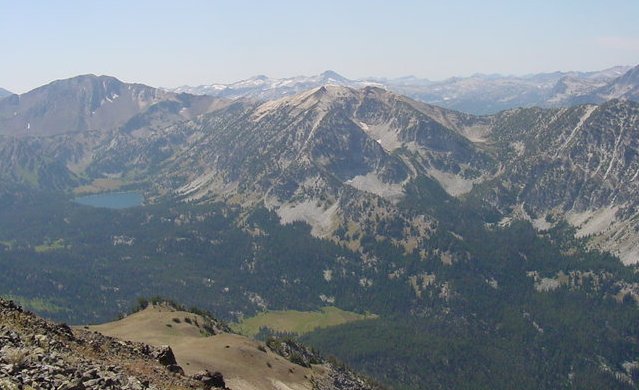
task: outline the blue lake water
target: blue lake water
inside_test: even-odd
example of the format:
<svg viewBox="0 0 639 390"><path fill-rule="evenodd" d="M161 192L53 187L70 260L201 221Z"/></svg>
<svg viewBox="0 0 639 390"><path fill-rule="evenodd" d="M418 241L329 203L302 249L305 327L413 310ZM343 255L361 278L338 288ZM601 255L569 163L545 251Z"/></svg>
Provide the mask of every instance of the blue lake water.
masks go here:
<svg viewBox="0 0 639 390"><path fill-rule="evenodd" d="M143 195L134 191L128 192L112 192L76 197L74 201L83 205L95 207L114 209L123 209L142 205L144 201Z"/></svg>

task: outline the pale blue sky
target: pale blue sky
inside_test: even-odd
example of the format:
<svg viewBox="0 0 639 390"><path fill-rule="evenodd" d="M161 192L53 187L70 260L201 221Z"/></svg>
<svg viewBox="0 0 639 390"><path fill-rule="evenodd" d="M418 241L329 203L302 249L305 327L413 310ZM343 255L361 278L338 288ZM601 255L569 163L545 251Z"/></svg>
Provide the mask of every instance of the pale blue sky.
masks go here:
<svg viewBox="0 0 639 390"><path fill-rule="evenodd" d="M16 92L23 92L52 80L88 73L113 75L125 81L168 87L235 81L258 74L280 77L318 73L330 68L348 77L414 75L435 80L479 72L521 74L565 70L595 70L617 65L639 64L639 0L629 0L464 1L290 0L241 0L229 1L161 0L59 1L0 0L0 86Z"/></svg>

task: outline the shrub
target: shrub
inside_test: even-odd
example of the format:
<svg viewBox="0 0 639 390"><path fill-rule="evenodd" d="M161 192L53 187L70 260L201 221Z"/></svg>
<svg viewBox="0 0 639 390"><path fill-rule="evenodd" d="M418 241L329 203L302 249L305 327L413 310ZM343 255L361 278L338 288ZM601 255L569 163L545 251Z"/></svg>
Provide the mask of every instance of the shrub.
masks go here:
<svg viewBox="0 0 639 390"><path fill-rule="evenodd" d="M21 367L26 364L28 357L28 352L26 349L18 348L13 348L9 347L5 349L5 360L8 364L12 364L17 367Z"/></svg>

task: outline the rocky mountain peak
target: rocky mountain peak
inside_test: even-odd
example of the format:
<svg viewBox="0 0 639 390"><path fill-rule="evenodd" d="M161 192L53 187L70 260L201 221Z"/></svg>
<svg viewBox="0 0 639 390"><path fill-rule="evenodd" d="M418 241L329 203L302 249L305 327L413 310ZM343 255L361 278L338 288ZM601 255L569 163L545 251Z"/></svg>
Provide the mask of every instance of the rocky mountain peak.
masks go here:
<svg viewBox="0 0 639 390"><path fill-rule="evenodd" d="M327 70L320 74L320 78L324 80L332 80L332 81L345 83L351 81L336 72L332 70Z"/></svg>
<svg viewBox="0 0 639 390"><path fill-rule="evenodd" d="M360 98L360 92L354 89L345 86L333 85L323 85L295 95L281 98L277 100L267 102L263 104L256 110L255 114L257 118L261 118L268 113L276 110L283 109L293 110L288 114L293 116L296 111L298 113L309 110L326 112L332 106L336 104L342 104L349 99L356 99Z"/></svg>
<svg viewBox="0 0 639 390"><path fill-rule="evenodd" d="M46 136L77 132L96 131L105 132L117 129L125 124L134 117L145 112L150 108L156 106L154 117L158 117L158 112L167 112L174 117L190 117L207 111L215 99L211 97L196 97L185 94L176 94L140 84L128 84L109 76L98 76L90 74L52 82L21 95L13 95L0 101L0 135L21 136ZM160 103L170 103L160 106L156 105Z"/></svg>

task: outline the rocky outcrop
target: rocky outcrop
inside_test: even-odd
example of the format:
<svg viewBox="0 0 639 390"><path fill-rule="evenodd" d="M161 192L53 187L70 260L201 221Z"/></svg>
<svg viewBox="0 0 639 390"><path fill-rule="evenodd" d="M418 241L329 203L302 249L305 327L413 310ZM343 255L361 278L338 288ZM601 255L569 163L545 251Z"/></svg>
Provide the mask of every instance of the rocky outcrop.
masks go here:
<svg viewBox="0 0 639 390"><path fill-rule="evenodd" d="M337 362L327 360L318 353L294 340L289 338L282 338L270 337L266 343L267 347L279 355L294 363L304 367L310 367L313 365L322 364L326 369L326 375L312 378L313 386L313 390L331 390L335 389L354 390L383 390L382 386L355 373L343 365Z"/></svg>
<svg viewBox="0 0 639 390"><path fill-rule="evenodd" d="M320 364L324 362L320 356L307 347L298 343L292 339L283 339L271 338L267 340L267 346L274 352L294 363L305 367L309 367L313 364Z"/></svg>
<svg viewBox="0 0 639 390"><path fill-rule="evenodd" d="M170 346L166 345L162 345L158 349L154 354L159 363L166 366L169 371L183 375L184 375L184 370L178 365L174 354Z"/></svg>
<svg viewBox="0 0 639 390"><path fill-rule="evenodd" d="M225 382L222 374L216 371L212 373L208 370L204 370L193 375L193 379L197 380L203 383L207 388L211 388L228 389Z"/></svg>
<svg viewBox="0 0 639 390"><path fill-rule="evenodd" d="M156 360L161 358L163 362L169 362L172 354L170 348L157 350L145 344L122 341L91 332L79 330L72 330L64 324L55 324L37 317L33 313L26 312L13 302L0 299L0 389L58 389L63 390L108 389L138 390L149 389L184 389L205 388L203 384L183 376L170 370L175 361L165 367Z"/></svg>

